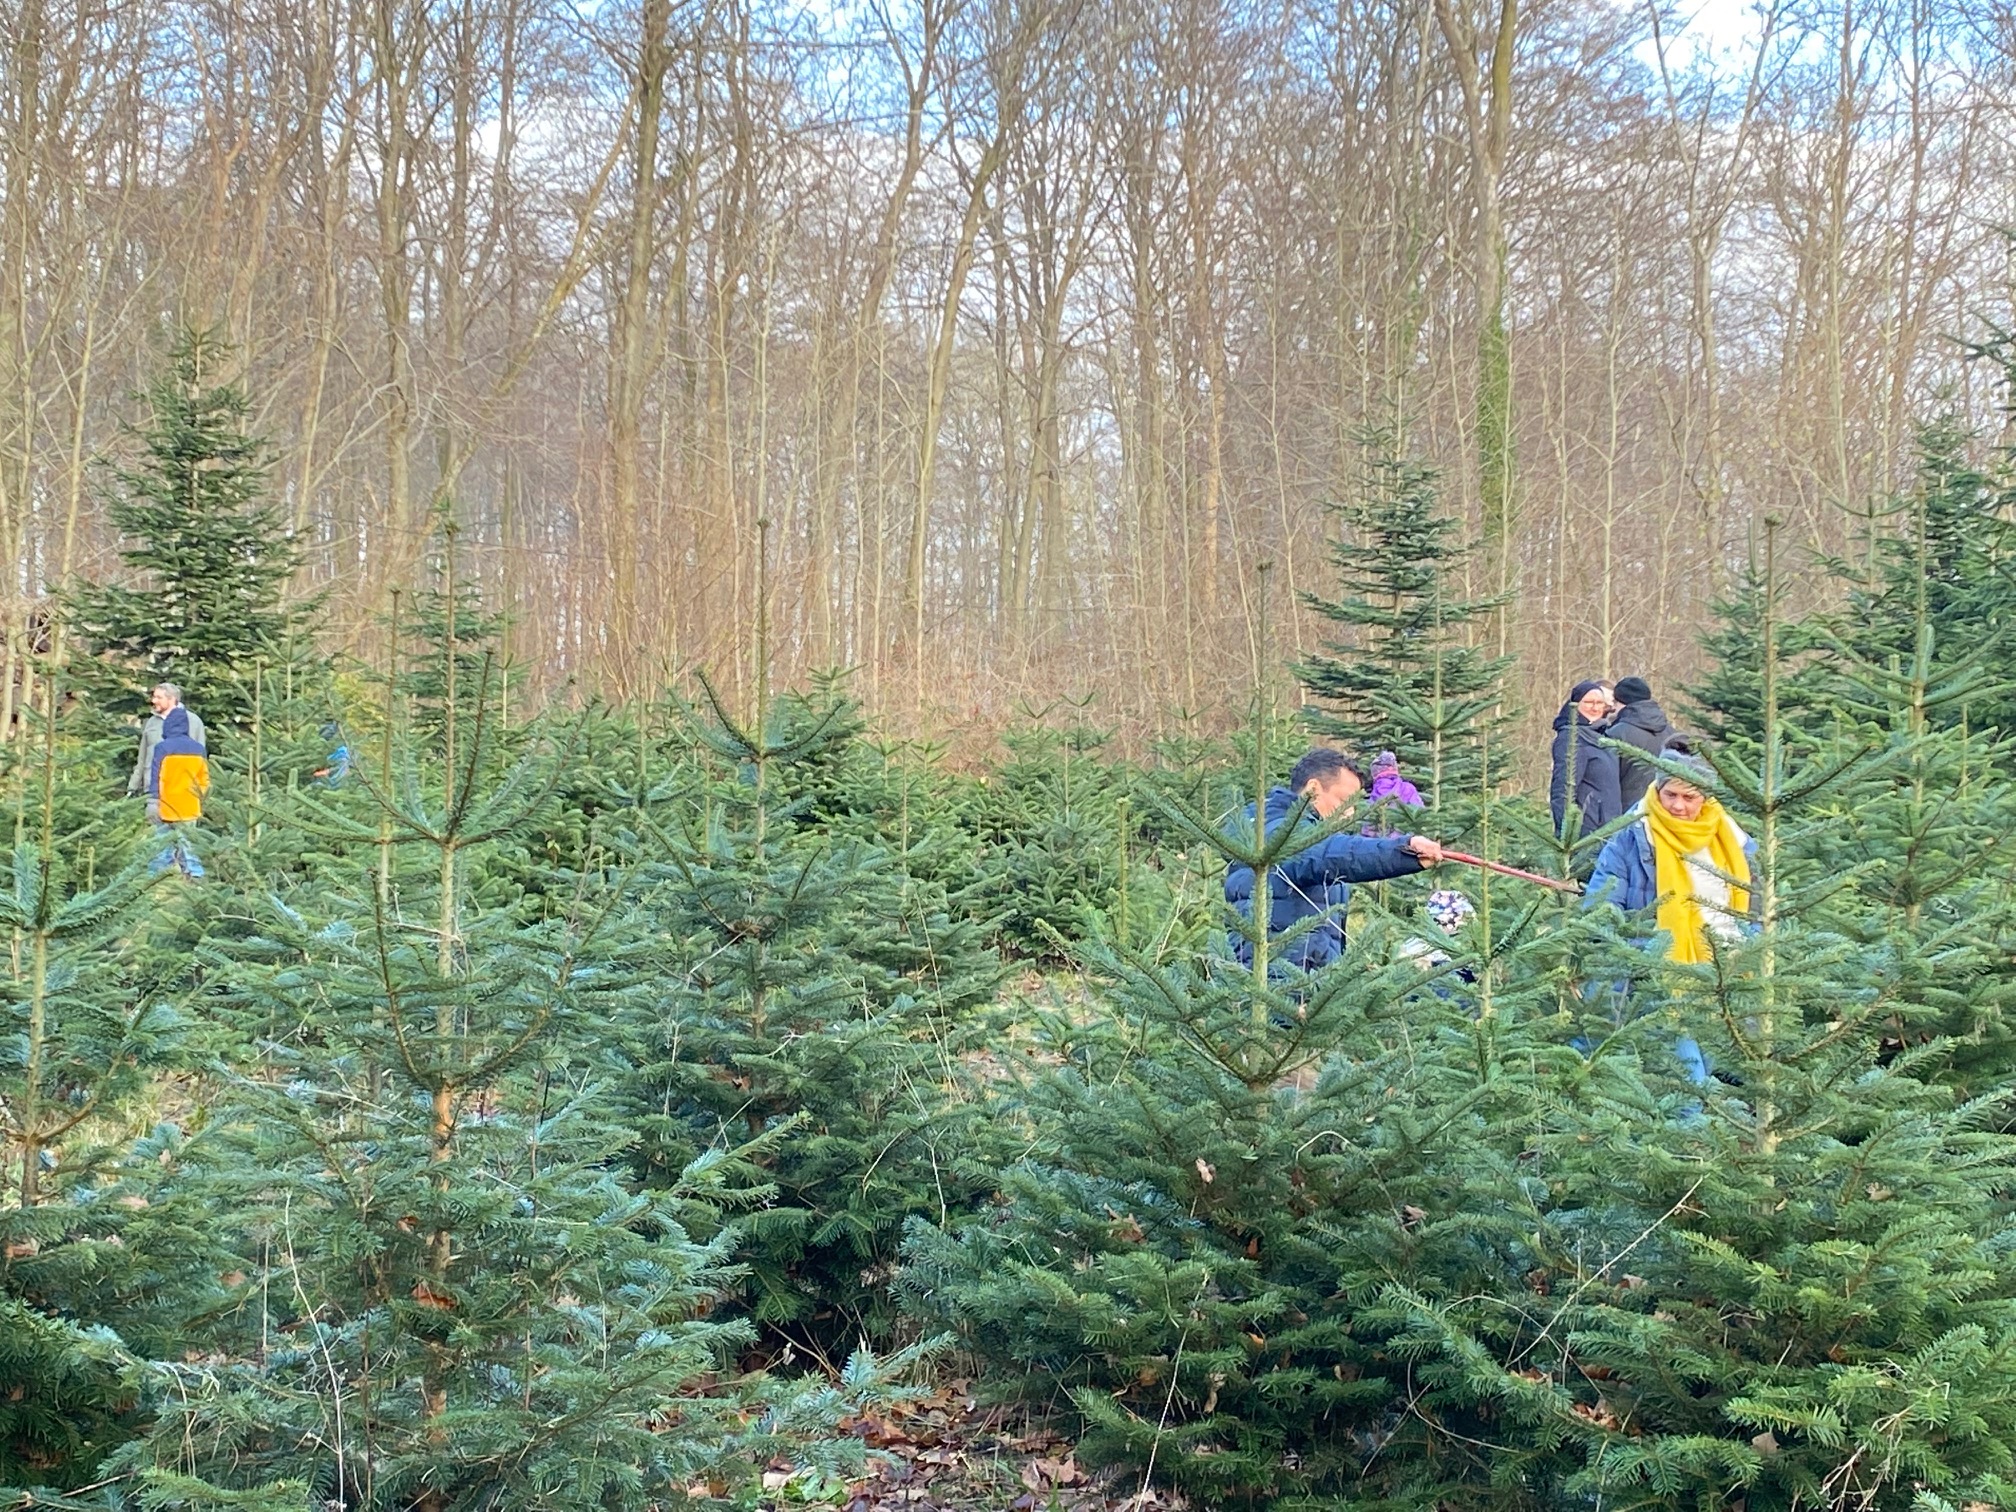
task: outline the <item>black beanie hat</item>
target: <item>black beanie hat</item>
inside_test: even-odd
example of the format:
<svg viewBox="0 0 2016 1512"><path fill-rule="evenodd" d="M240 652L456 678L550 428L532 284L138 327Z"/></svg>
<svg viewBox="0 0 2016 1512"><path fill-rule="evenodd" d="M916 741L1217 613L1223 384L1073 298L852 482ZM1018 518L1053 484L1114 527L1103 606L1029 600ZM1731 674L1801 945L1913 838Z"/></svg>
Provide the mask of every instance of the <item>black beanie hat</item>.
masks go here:
<svg viewBox="0 0 2016 1512"><path fill-rule="evenodd" d="M1631 676L1621 679L1615 686L1615 694L1620 703L1627 705L1651 700L1652 693L1648 683L1641 677Z"/></svg>
<svg viewBox="0 0 2016 1512"><path fill-rule="evenodd" d="M1590 690L1603 688L1603 683L1599 680L1592 679L1579 682L1572 687L1569 693L1568 702L1572 704L1579 702Z"/></svg>

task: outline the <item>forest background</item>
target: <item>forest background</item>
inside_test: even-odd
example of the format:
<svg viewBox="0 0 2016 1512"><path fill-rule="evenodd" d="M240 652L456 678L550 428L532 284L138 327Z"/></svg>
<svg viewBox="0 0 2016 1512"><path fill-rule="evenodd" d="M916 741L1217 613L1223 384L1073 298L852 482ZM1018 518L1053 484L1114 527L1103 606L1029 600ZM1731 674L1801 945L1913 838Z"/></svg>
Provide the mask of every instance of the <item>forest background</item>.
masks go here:
<svg viewBox="0 0 2016 1512"><path fill-rule="evenodd" d="M26 650L45 584L106 573L116 544L92 502L94 467L177 325L211 328L244 356L253 427L286 459L274 481L333 647L370 653L393 586L412 580L437 504L454 498L470 580L517 614L511 650L541 684L636 696L699 664L748 696L758 593L767 593L777 675L855 665L872 715L991 732L1031 691L1097 693L1104 717L1153 733L1250 675L1253 562L1276 559L1286 599L1324 586L1325 507L1362 469L1367 438L1445 469L1445 502L1483 543L1465 592L1517 591L1500 633L1537 708L1581 674L1690 674L1706 607L1755 549L1757 520L1782 515L1790 542L1841 555L1871 549L1866 510L1909 474L1912 423L1948 407L1994 436L1992 395L1965 348L2009 318L2016 24L2001 3L1763 3L1748 12L1570 0L1252 5L1206 0L893 0L803 8L734 0L580 7L521 0L397 3L6 0L0 22L0 549L8 673ZM1279 623L1285 648L1310 651L1317 622L1297 603ZM757 520L773 526L759 590Z"/></svg>
<svg viewBox="0 0 2016 1512"><path fill-rule="evenodd" d="M2016 1136L2010 1133L2016 797L2009 153L2015 21L1990 5L1767 6L1704 46L1679 12L1576 4L1311 8L933 0L897 6L184 5L0 4L0 548L5 551L6 1019L0 1070L0 1483L74 1512L916 1503L868 1477L946 1372L1044 1410L1136 1505L1544 1512L1567 1506L1934 1512L2016 1508ZM1236 818L1316 733L1402 754L1438 835L1558 878L1585 874L1605 836L1552 827L1512 760L1573 676L1647 673L1705 743L1717 792L1756 840L1752 929L1699 965L1647 951L1649 921L1468 872L1476 921L1423 943L1422 878L1358 889L1346 965L1304 982L1230 964L1228 931L1270 961L1267 927L1220 906L1227 865L1266 873L1316 834L1256 836ZM214 731L200 883L119 790L141 688L172 671ZM1704 1081L1672 1053L1684 1032L1716 1067Z"/></svg>

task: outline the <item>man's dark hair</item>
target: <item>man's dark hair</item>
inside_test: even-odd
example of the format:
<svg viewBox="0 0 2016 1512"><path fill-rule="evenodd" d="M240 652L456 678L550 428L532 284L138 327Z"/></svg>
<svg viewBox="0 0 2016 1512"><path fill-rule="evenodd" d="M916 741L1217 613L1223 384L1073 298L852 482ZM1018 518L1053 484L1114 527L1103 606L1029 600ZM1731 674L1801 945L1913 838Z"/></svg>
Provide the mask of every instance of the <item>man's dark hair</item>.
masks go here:
<svg viewBox="0 0 2016 1512"><path fill-rule="evenodd" d="M1300 794L1309 782L1314 780L1327 786L1340 772L1348 772L1357 778L1362 786L1367 781L1361 764L1343 752L1327 747L1318 747L1310 750L1298 760L1291 772L1288 785L1291 791Z"/></svg>

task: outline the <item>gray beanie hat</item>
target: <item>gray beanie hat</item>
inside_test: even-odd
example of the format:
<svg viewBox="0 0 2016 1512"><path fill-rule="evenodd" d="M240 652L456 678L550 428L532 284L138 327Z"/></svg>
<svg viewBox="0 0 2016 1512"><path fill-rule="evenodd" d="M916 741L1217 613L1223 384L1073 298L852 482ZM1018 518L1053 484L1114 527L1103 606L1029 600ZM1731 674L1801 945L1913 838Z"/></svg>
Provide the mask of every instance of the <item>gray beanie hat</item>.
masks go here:
<svg viewBox="0 0 2016 1512"><path fill-rule="evenodd" d="M1705 759L1696 754L1667 751L1660 754L1678 770L1662 770L1655 775L1653 786L1656 791L1675 781L1683 781L1706 791L1712 787L1715 777L1713 769Z"/></svg>

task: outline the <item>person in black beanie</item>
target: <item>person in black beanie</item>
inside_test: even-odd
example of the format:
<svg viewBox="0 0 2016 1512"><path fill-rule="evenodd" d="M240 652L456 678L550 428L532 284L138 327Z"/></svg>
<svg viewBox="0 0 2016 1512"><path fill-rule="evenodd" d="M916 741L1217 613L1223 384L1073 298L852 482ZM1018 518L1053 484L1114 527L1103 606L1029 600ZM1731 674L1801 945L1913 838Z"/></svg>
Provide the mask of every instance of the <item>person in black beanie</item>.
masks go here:
<svg viewBox="0 0 2016 1512"><path fill-rule="evenodd" d="M1643 677L1629 676L1617 682L1614 694L1623 707L1604 733L1611 739L1625 742L1651 755L1660 755L1679 734L1651 693L1649 685ZM1627 811L1644 799L1658 770L1651 763L1619 754L1619 784L1621 799Z"/></svg>

